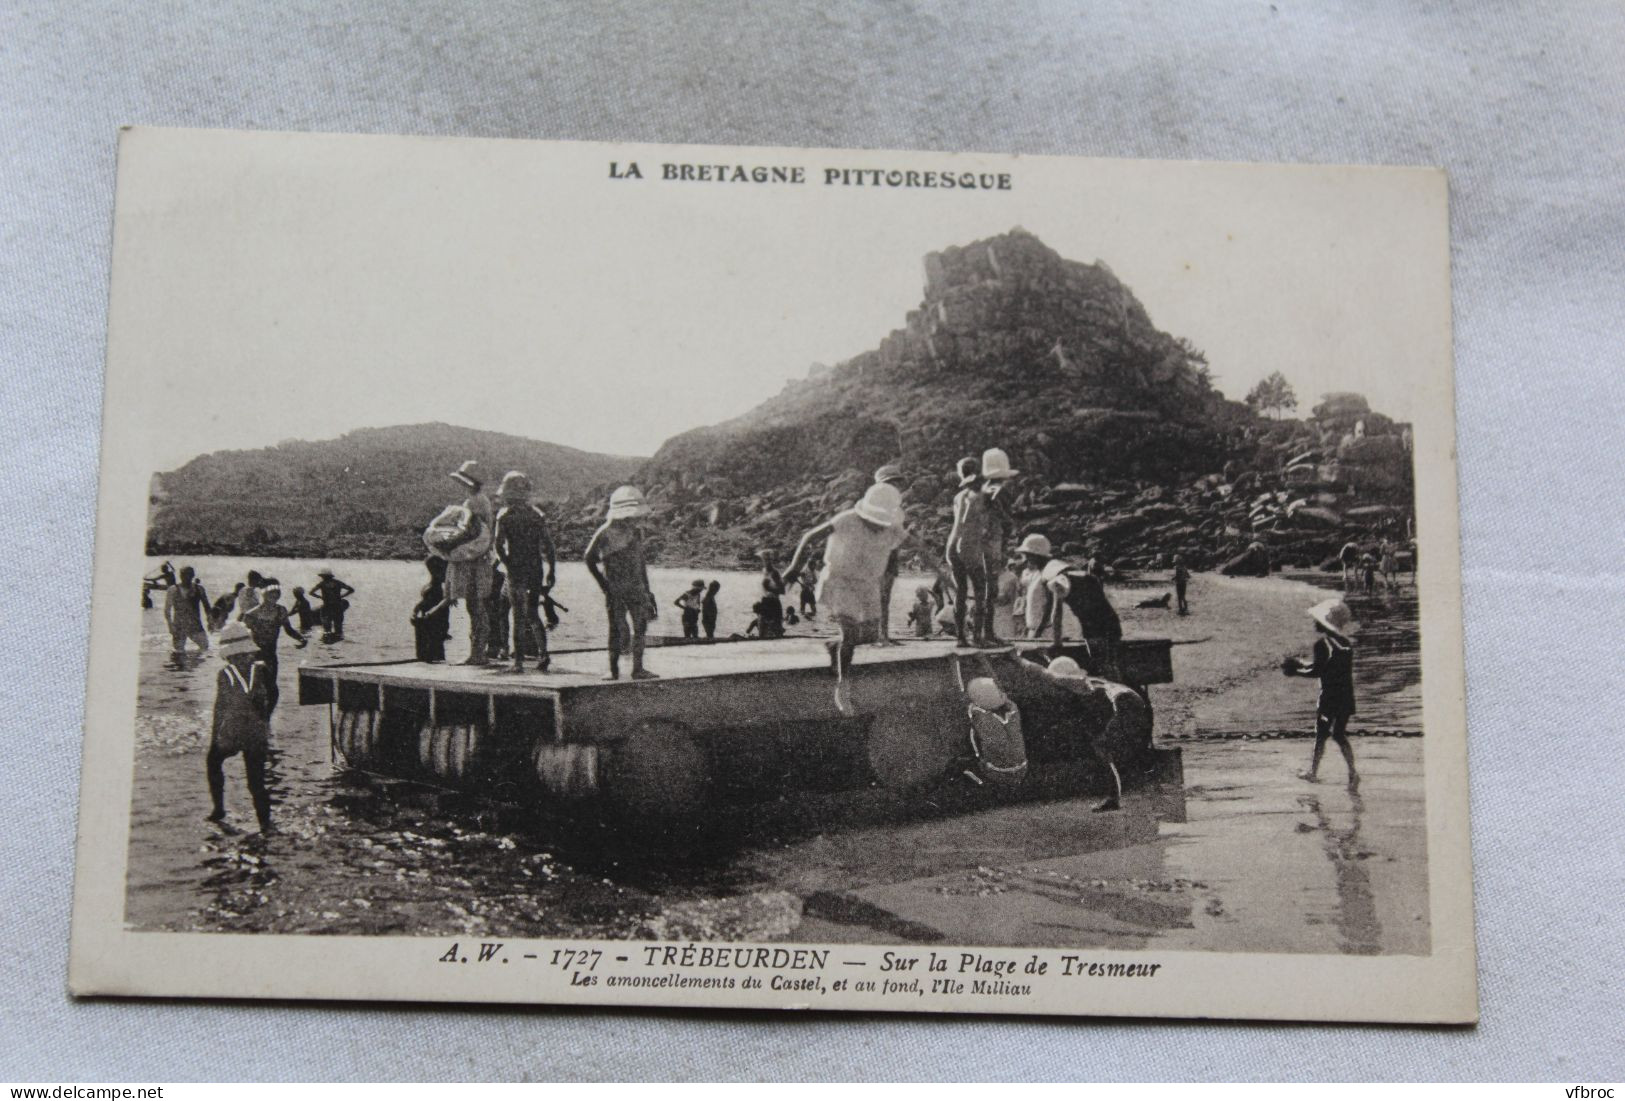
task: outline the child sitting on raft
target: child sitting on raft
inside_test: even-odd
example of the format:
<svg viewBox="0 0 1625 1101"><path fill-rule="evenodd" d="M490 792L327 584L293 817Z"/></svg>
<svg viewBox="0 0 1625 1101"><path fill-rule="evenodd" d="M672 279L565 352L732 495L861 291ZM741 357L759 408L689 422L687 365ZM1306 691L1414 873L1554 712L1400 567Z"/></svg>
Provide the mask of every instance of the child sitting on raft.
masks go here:
<svg viewBox="0 0 1625 1101"><path fill-rule="evenodd" d="M840 631L837 639L830 644L832 664L837 677L835 701L842 713L852 714L848 673L857 645L878 640L881 615L880 597L883 577L892 554L906 536L900 491L892 484L878 483L871 485L859 503L804 533L785 573L793 577L804 565L814 543L827 539L824 569L819 582L818 600Z"/></svg>
<svg viewBox="0 0 1625 1101"><path fill-rule="evenodd" d="M642 492L634 486L622 486L611 494L605 523L594 533L583 556L587 568L604 593L609 622L608 656L609 670L605 680L619 680L622 647L629 639L632 664L630 678L635 680L656 679L657 675L643 668L647 625L658 608L650 587L644 554L642 528L638 521L649 514Z"/></svg>

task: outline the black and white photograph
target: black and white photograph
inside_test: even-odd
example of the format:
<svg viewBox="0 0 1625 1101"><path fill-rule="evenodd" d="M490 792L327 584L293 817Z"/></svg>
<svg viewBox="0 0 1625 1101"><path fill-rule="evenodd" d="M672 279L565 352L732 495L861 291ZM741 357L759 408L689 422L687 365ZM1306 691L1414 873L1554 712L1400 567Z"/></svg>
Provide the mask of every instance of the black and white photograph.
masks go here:
<svg viewBox="0 0 1625 1101"><path fill-rule="evenodd" d="M73 959L76 992L1464 1022L1475 1018L1445 176L1437 170L1137 162L963 154L359 137L130 128L121 140Z"/></svg>

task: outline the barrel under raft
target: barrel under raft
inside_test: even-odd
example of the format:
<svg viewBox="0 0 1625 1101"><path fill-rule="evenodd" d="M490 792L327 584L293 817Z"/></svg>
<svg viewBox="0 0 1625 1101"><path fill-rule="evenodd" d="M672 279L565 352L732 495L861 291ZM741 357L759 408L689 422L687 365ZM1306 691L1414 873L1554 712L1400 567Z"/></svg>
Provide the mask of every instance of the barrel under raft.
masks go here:
<svg viewBox="0 0 1625 1101"><path fill-rule="evenodd" d="M302 668L301 702L330 704L334 754L364 772L465 790L507 801L551 806L601 802L625 817L657 819L690 815L710 807L875 787L898 791L926 788L952 773L968 748L968 725L959 685L962 677L991 673L1023 712L1035 791L1056 765L1096 762L1090 738L1103 733L1118 747L1128 776L1167 767L1151 746L1150 710L1102 695L1082 699L1012 652L967 656L941 644L917 644L910 652L862 661L849 678L851 716L836 708L833 676L826 663L748 663L713 675L675 676L648 682L604 684L594 676L517 676L409 665ZM1141 696L1115 685L1137 703Z"/></svg>

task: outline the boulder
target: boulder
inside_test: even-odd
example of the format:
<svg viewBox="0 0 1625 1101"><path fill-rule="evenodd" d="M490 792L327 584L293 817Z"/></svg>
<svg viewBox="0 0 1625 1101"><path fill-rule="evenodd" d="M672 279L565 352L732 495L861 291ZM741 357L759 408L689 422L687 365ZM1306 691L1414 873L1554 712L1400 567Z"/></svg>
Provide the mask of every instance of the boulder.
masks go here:
<svg viewBox="0 0 1625 1101"><path fill-rule="evenodd" d="M1295 526L1305 527L1338 528L1342 523L1342 518L1332 509L1316 506L1306 506L1294 510L1290 515Z"/></svg>
<svg viewBox="0 0 1625 1101"><path fill-rule="evenodd" d="M1366 398L1360 394L1352 392L1334 392L1323 395L1323 401L1312 408L1312 417L1317 420L1324 420L1334 417L1351 416L1357 418L1370 414L1370 408Z"/></svg>
<svg viewBox="0 0 1625 1101"><path fill-rule="evenodd" d="M1268 576L1270 572L1270 559L1268 551L1261 542L1253 542L1242 552L1224 563L1220 568L1220 573L1226 576Z"/></svg>
<svg viewBox="0 0 1625 1101"><path fill-rule="evenodd" d="M1407 458L1402 440L1396 436L1369 436L1361 437L1345 437L1338 450L1338 457L1341 462L1362 464L1399 462Z"/></svg>
<svg viewBox="0 0 1625 1101"><path fill-rule="evenodd" d="M1361 506L1349 509L1345 514L1348 519L1365 524L1400 518L1406 510L1393 505L1375 504Z"/></svg>

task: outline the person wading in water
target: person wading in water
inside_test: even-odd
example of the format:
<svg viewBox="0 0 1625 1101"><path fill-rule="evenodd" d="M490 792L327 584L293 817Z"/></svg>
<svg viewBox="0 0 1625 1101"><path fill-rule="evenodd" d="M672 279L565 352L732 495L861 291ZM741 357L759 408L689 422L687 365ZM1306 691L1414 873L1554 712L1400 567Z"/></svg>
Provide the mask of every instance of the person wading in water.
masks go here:
<svg viewBox="0 0 1625 1101"><path fill-rule="evenodd" d="M230 623L220 634L218 652L225 661L217 676L210 742L206 756L206 774L212 806L208 822L224 822L224 760L239 753L243 754L247 782L262 834L273 832L270 797L265 775L269 742L270 714L274 702L270 697L270 678L250 629L241 623Z"/></svg>
<svg viewBox="0 0 1625 1101"><path fill-rule="evenodd" d="M293 599L289 611L300 631L307 634L320 623L319 615L309 602L304 588L296 586L291 591Z"/></svg>
<svg viewBox="0 0 1625 1101"><path fill-rule="evenodd" d="M318 614L323 633L322 642L335 642L344 640L344 622L348 604L347 597L355 592L354 588L336 577L332 570L325 567L318 571L318 583L312 587L312 593L321 601Z"/></svg>
<svg viewBox="0 0 1625 1101"><path fill-rule="evenodd" d="M697 579L692 582L691 586L674 601L674 606L680 610L683 638L690 640L698 640L700 636L700 619L705 599L705 582L701 579Z"/></svg>
<svg viewBox="0 0 1625 1101"><path fill-rule="evenodd" d="M186 641L192 641L200 652L207 651L209 644L204 622L210 615L210 607L206 591L201 584L195 581L195 572L192 566L183 566L179 572L179 580L165 591L164 614L171 636L174 661L178 664L183 660Z"/></svg>
<svg viewBox="0 0 1625 1101"><path fill-rule="evenodd" d="M1351 610L1340 600L1327 600L1308 610L1319 635L1309 662L1288 657L1281 668L1287 676L1318 678L1321 683L1316 715L1316 739L1309 770L1299 775L1308 782L1318 782L1318 771L1328 738L1336 743L1346 763L1349 789L1358 789L1359 781L1351 745L1346 735L1347 720L1355 714Z"/></svg>
<svg viewBox="0 0 1625 1101"><path fill-rule="evenodd" d="M266 668L268 695L267 715L275 708L280 695L278 682L279 664L277 648L280 635L285 633L294 640L297 647L302 648L307 644L307 638L293 626L288 611L279 604L281 590L279 581L274 578L265 578L263 584L260 604L243 616L242 623L247 626L260 650L260 658Z"/></svg>

